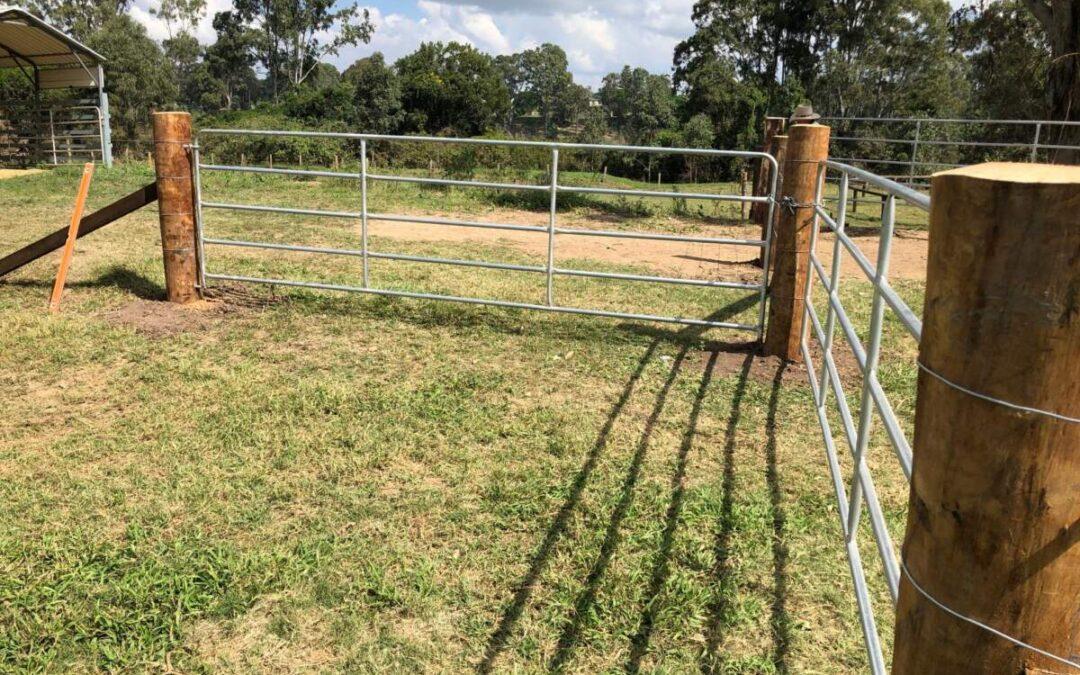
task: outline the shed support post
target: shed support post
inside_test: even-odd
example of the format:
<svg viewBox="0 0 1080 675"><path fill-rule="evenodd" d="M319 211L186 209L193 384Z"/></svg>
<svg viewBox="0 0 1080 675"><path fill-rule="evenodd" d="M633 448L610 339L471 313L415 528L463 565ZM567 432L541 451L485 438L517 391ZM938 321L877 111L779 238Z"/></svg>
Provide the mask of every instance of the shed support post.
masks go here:
<svg viewBox="0 0 1080 675"><path fill-rule="evenodd" d="M800 346L804 314L811 233L816 220L815 203L819 165L828 155L830 128L819 124L796 124L789 127L785 161L782 168L783 186L777 207L779 214L773 234L772 248L775 252L775 265L771 274L768 325L764 348L767 355L778 356L787 361L798 362L802 360Z"/></svg>
<svg viewBox="0 0 1080 675"><path fill-rule="evenodd" d="M924 324L920 348L911 487L895 633L894 675L949 673L1080 673L1080 429L1080 317L1077 294L1080 283L1080 233L1075 216L1080 200L1080 168L1022 163L990 163L943 172L933 176ZM1073 667L1020 646L943 610L935 602L1022 642L1077 664Z"/></svg>
<svg viewBox="0 0 1080 675"><path fill-rule="evenodd" d="M187 303L199 298L196 288L197 268L196 238L191 157L191 115L185 112L159 112L153 114L154 163L159 205L159 215L167 297L170 302Z"/></svg>
<svg viewBox="0 0 1080 675"><path fill-rule="evenodd" d="M102 160L105 167L112 167L112 154L111 131L110 116L108 96L104 88L104 72L100 63L97 67L97 76L99 105L100 115Z"/></svg>

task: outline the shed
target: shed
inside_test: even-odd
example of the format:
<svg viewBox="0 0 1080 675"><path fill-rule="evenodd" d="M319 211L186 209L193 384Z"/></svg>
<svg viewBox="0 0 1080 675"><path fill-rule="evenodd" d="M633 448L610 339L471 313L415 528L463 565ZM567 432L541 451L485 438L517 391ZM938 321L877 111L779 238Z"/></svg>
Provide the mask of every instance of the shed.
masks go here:
<svg viewBox="0 0 1080 675"><path fill-rule="evenodd" d="M104 88L104 58L72 37L23 9L9 6L0 6L0 69L21 71L31 85L32 99L0 102L0 162L61 164L69 162L100 161L109 166L112 160L108 98ZM51 90L63 90L66 95L57 95Z"/></svg>

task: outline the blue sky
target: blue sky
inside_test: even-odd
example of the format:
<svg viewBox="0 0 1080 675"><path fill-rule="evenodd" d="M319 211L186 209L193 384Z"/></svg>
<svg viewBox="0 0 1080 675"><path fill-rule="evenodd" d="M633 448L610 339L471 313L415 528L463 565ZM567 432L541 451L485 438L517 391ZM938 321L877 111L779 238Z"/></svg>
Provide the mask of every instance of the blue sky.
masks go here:
<svg viewBox="0 0 1080 675"><path fill-rule="evenodd" d="M346 49L339 56L328 60L343 68L359 58L381 50L391 61L414 50L421 42L435 40L467 42L489 53L511 53L553 41L566 50L576 81L595 88L606 73L619 69L625 64L645 67L654 72L670 72L673 47L693 30L690 17L693 0L594 0L583 2L576 0L369 0L358 3L369 9L376 28L372 43ZM131 11L132 16L147 25L150 35L159 40L167 36L164 25L147 12L159 0L136 0ZM231 7L231 0L208 0L208 13L196 33L206 43L214 39L209 20L214 13Z"/></svg>

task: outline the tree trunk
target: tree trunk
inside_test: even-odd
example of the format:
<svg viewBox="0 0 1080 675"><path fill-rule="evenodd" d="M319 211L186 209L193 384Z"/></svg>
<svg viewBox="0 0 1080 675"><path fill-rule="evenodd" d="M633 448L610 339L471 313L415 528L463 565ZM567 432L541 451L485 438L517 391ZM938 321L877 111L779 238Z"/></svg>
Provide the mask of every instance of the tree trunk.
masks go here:
<svg viewBox="0 0 1080 675"><path fill-rule="evenodd" d="M1050 44L1052 59L1048 74L1047 90L1050 97L1050 119L1057 121L1080 121L1080 0L1023 0L1025 4L1043 28ZM1050 127L1049 145L1080 145L1080 131L1075 127ZM1073 164L1080 163L1080 150L1058 150L1051 154L1055 162Z"/></svg>

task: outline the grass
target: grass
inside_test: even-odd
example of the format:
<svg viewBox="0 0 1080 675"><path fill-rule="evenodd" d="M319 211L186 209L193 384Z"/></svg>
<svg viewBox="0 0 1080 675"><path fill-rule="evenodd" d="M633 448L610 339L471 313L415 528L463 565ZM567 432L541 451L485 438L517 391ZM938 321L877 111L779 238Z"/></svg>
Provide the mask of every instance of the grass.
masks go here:
<svg viewBox="0 0 1080 675"><path fill-rule="evenodd" d="M739 334L509 310L287 289L234 291L222 309L161 311L162 276L155 210L147 209L80 242L60 317L44 313L53 263L39 261L0 284L6 330L0 333L0 500L0 665L4 670L246 672L254 670L381 671L863 672L866 664L828 473L803 371L752 355ZM559 283L560 298L593 305L745 318L756 311L736 295L685 287L644 288L620 282ZM0 183L0 251L62 225L77 173L58 170ZM494 271L385 263L374 270L380 282L398 287L537 300L543 279ZM227 198L330 207L356 199L354 185L229 177L207 184ZM356 259L215 252L215 263L246 271L355 280ZM276 236L288 221L290 240L334 244L349 231L324 222L222 216L214 223L225 233ZM400 210L427 209L478 213L506 207L481 193L387 190L372 197ZM912 347L889 321L882 378L905 420L912 414ZM901 532L907 489L882 437L873 438L870 458L890 527ZM519 250L493 244L394 242L404 252L528 262ZM626 218L634 228L675 228L674 215L583 203L567 207L575 218ZM144 166L98 170L91 208L152 180ZM843 297L858 326L867 325L869 287L851 281ZM870 574L883 636L891 633L889 603L880 574ZM909 283L900 292L917 304L921 284ZM604 269L642 271L640 267L580 261ZM864 548L868 569L877 569L873 547Z"/></svg>

